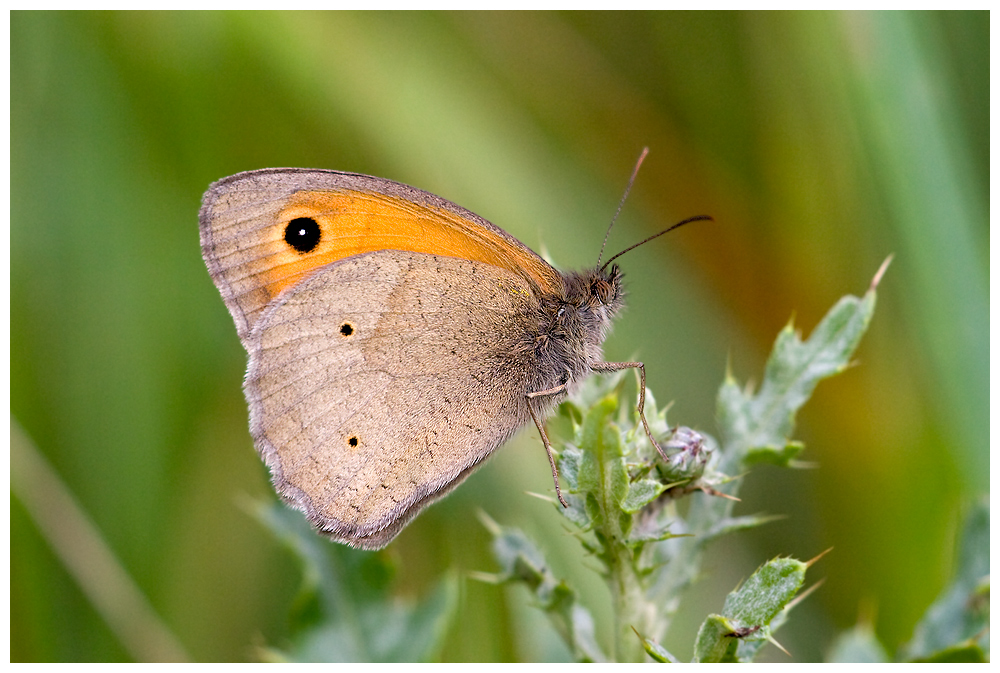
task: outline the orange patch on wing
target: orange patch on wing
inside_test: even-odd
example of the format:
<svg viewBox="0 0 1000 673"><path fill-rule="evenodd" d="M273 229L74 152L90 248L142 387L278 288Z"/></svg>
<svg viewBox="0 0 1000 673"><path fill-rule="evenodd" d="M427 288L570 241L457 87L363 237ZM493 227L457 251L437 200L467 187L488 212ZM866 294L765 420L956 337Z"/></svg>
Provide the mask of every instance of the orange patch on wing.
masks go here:
<svg viewBox="0 0 1000 673"><path fill-rule="evenodd" d="M272 298L320 266L354 255L381 250L411 251L474 260L509 270L531 281L545 292L559 292L559 276L554 270L531 253L478 224L451 212L376 193L355 191L332 192L322 191L302 191L293 195L278 216L273 237L267 244L268 252L254 265L259 267L258 275L265 289ZM285 227L295 218L311 218L317 222L321 231L319 245L309 253L299 253L284 241Z"/></svg>

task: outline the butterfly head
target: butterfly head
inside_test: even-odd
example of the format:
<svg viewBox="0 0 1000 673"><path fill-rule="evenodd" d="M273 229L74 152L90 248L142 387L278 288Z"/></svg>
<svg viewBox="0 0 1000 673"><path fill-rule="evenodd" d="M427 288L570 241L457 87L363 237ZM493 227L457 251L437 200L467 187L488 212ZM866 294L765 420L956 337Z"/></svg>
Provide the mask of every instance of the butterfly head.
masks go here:
<svg viewBox="0 0 1000 673"><path fill-rule="evenodd" d="M586 340L597 343L602 342L615 316L624 305L624 294L621 269L616 265L611 265L602 269L593 269L586 272L567 274L564 303L566 309L566 318L579 324L580 333L587 336Z"/></svg>
<svg viewBox="0 0 1000 673"><path fill-rule="evenodd" d="M618 311L623 297L622 282L621 284L622 274L617 264L612 264L609 268L596 270L589 275L589 286L585 294L590 304L596 309L602 307L609 309L614 313Z"/></svg>

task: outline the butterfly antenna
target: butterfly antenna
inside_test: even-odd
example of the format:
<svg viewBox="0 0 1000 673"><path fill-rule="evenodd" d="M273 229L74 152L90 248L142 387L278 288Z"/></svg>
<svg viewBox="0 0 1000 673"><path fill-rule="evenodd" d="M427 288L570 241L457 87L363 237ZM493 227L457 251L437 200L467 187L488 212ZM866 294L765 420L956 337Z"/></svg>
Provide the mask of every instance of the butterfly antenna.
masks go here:
<svg viewBox="0 0 1000 673"><path fill-rule="evenodd" d="M602 271L616 259L626 253L658 237L682 226L697 221L714 221L713 217L706 215L700 215L688 218L677 223L658 233L651 236L644 240L632 245L611 257L600 269Z"/></svg>
<svg viewBox="0 0 1000 673"><path fill-rule="evenodd" d="M622 209L642 163L649 152L649 147L644 147L637 161L615 214L606 232L597 263L600 266L602 256L611 230L616 220Z"/></svg>

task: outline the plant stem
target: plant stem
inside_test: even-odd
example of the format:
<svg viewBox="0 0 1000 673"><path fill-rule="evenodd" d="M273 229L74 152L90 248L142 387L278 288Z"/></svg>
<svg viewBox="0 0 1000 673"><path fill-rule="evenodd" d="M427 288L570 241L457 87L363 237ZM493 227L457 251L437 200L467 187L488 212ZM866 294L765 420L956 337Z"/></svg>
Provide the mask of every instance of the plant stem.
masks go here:
<svg viewBox="0 0 1000 673"><path fill-rule="evenodd" d="M633 631L633 627L643 633L646 626L648 611L641 583L635 572L631 550L625 545L617 541L610 556L609 581L614 607L615 630L612 657L615 662L641 662L645 660L644 650L641 643Z"/></svg>

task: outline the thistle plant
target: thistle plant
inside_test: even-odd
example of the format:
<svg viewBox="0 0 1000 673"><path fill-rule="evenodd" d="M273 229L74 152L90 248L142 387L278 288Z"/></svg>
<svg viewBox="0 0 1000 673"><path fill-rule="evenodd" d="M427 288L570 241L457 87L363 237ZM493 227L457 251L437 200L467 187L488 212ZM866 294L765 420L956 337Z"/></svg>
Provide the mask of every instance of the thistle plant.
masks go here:
<svg viewBox="0 0 1000 673"><path fill-rule="evenodd" d="M870 321L884 264L863 297L844 296L830 311L804 342L789 323L778 336L758 390L741 387L729 373L717 394L719 440L685 427L671 427L647 388L646 411L654 436L665 438L658 449L648 439L631 405L619 404L620 381L594 382L575 400L562 404L561 411L572 423L574 436L562 443L558 463L568 507L556 507L588 555L597 560L612 597L615 623L609 651L604 651L594 634L593 620L570 587L550 574L541 551L518 530L485 520L494 536L494 554L501 568L493 580L525 584L533 593L578 661L679 660L660 645L684 593L698 575L706 545L724 534L764 524L768 516L732 516L737 494L745 475L760 462L791 468L804 445L792 439L795 415L821 380L845 370ZM694 643L694 662L750 661L780 626L795 603L811 562L778 557L767 562L727 597L720 613L707 616ZM683 513L678 504L687 499Z"/></svg>

